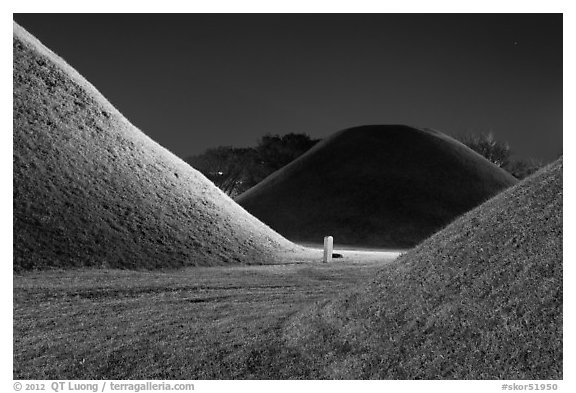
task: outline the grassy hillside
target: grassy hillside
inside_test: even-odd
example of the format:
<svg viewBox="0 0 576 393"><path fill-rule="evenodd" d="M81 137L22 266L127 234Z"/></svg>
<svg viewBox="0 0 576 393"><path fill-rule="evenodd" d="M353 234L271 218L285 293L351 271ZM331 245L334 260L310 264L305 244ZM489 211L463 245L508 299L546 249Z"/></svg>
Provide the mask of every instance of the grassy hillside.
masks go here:
<svg viewBox="0 0 576 393"><path fill-rule="evenodd" d="M562 379L562 296L562 158L553 164L469 213L380 271L376 279L364 289L348 293L334 301L324 302L294 317L286 326L283 335L288 347L283 352L290 353L306 366L292 372L293 376L308 378L452 379Z"/></svg>
<svg viewBox="0 0 576 393"><path fill-rule="evenodd" d="M460 215L478 205L505 188L516 183L516 179L465 146L439 132L395 125L376 125L347 129L333 135L284 168L276 172L259 184L238 197L237 202L257 217L290 240L302 242L321 242L324 235L333 235L336 243L368 247L385 247L400 248L413 246L443 227Z"/></svg>
<svg viewBox="0 0 576 393"><path fill-rule="evenodd" d="M295 246L247 213L195 170L153 141L132 125L91 85L71 67L18 25L14 24L13 47L13 101L14 269L84 266L133 268L149 268L267 262L272 254L292 252Z"/></svg>

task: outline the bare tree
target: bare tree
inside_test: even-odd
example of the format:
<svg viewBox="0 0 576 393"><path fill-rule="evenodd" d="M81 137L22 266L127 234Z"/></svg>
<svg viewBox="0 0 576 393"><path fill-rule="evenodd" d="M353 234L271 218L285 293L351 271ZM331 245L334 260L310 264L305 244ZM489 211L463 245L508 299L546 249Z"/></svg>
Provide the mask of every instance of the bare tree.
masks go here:
<svg viewBox="0 0 576 393"><path fill-rule="evenodd" d="M505 168L510 162L510 158L512 153L509 144L506 142L499 141L495 138L493 133L491 132L476 134L471 133L461 134L455 136L458 140L490 161L501 168Z"/></svg>

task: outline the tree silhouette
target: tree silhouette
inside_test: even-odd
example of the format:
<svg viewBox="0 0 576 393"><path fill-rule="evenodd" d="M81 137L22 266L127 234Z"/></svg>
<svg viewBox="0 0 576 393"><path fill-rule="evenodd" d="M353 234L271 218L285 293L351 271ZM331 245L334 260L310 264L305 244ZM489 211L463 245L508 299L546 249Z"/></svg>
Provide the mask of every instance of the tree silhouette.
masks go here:
<svg viewBox="0 0 576 393"><path fill-rule="evenodd" d="M455 138L493 163L507 171L518 179L522 179L530 175L535 172L544 165L541 161L533 159L512 158L512 151L508 143L497 140L492 132L487 133L473 134L472 133L455 135Z"/></svg>
<svg viewBox="0 0 576 393"><path fill-rule="evenodd" d="M480 154L493 163L498 166L504 168L509 164L512 152L508 143L496 140L492 132L487 133L473 134L472 133L457 135L456 138L476 152Z"/></svg>
<svg viewBox="0 0 576 393"><path fill-rule="evenodd" d="M202 173L223 191L231 197L235 197L258 183L275 171L283 167L304 153L320 140L312 140L308 135L291 133L282 136L267 134L260 139L256 147L236 148L229 146L222 146L208 149L203 153L185 159L189 164Z"/></svg>

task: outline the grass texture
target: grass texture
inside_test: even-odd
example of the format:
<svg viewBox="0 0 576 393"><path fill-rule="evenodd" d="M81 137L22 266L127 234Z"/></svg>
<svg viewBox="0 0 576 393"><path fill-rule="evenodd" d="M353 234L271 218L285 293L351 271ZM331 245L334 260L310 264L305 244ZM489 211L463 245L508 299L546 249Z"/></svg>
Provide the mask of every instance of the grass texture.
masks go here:
<svg viewBox="0 0 576 393"><path fill-rule="evenodd" d="M13 51L13 154L14 270L22 270L67 267L158 268L187 266L265 263L282 254L289 255L299 249L246 212L195 170L153 141L132 125L91 85L71 67L14 22Z"/></svg>
<svg viewBox="0 0 576 393"><path fill-rule="evenodd" d="M343 251L344 257L338 264L304 263L287 265L198 267L166 271L142 271L99 269L68 269L61 271L28 271L14 275L14 362L13 375L15 379L212 379L290 378L294 368L304 366L291 353L282 351L282 329L286 320L304 307L334 297L339 293L362 284L384 264L395 258L393 254L369 253L359 256Z"/></svg>
<svg viewBox="0 0 576 393"><path fill-rule="evenodd" d="M321 250L305 250L289 242L242 209L203 176L137 130L79 74L20 27L14 23L14 379L327 379L562 379L562 159L469 212L398 259L391 254L337 249L344 257L331 264L320 264ZM276 203L278 216L316 244L325 234L333 234L337 245L346 241L367 246L404 246L416 242L515 181L509 176L443 134L400 126L374 126L346 130L332 137L240 198L240 202L257 198L266 212ZM310 220L321 207L337 213L323 220ZM131 271L125 268L162 270ZM268 266L239 266L274 263Z"/></svg>
<svg viewBox="0 0 576 393"><path fill-rule="evenodd" d="M289 239L298 242L319 242L325 235L333 235L336 242L361 247L402 248L412 247L446 225L460 215L480 204L502 190L516 183L516 179L465 146L440 132L397 125L376 125L351 128L336 133L284 168L274 173L259 184L236 198L237 202L258 218Z"/></svg>
<svg viewBox="0 0 576 393"><path fill-rule="evenodd" d="M543 170L470 212L381 270L375 280L364 288L350 292L338 298L312 307L288 321L284 330L286 345L297 352L308 366L299 378L390 379L562 379L562 298L562 158Z"/></svg>

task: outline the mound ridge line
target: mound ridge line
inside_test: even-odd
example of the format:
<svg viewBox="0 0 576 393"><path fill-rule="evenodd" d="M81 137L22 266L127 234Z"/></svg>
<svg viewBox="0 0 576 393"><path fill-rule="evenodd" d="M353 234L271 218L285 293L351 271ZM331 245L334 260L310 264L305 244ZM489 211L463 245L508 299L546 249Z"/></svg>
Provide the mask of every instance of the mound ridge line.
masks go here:
<svg viewBox="0 0 576 393"><path fill-rule="evenodd" d="M269 263L302 250L250 215L194 169L155 142L135 127L75 70L24 29L13 22L13 110L14 260L14 270L79 267L152 268L210 265Z"/></svg>
<svg viewBox="0 0 576 393"><path fill-rule="evenodd" d="M462 144L438 131L399 125L371 125L345 129L334 134L288 165L272 174L259 184L237 197L236 201L254 215L290 240L305 243L319 243L324 235L333 235L336 243L351 246L381 248L405 248L412 247L448 224L457 217L517 182L514 177Z"/></svg>

